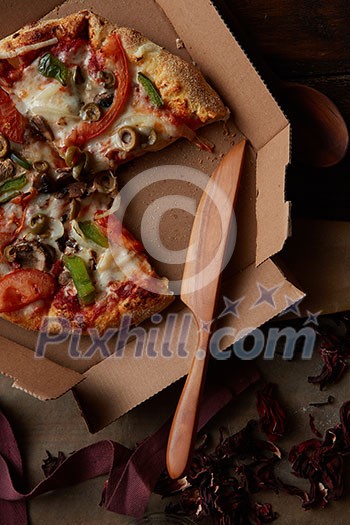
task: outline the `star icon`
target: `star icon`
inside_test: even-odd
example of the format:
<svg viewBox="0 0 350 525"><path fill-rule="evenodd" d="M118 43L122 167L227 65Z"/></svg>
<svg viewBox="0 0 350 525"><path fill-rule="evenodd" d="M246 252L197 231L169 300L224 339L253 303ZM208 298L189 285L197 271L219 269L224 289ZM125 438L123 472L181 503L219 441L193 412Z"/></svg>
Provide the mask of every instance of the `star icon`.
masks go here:
<svg viewBox="0 0 350 525"><path fill-rule="evenodd" d="M292 313L298 317L302 316L300 310L299 306L302 301L303 301L303 297L297 301L293 300L289 296L285 295L285 298L287 306L285 310L282 311L278 316L282 316L288 313Z"/></svg>
<svg viewBox="0 0 350 525"><path fill-rule="evenodd" d="M323 311L319 311L315 313L313 313L308 310L307 311L307 316L308 316L305 322L304 321L304 326L306 325L313 324L317 326L319 325L318 317L322 312Z"/></svg>
<svg viewBox="0 0 350 525"><path fill-rule="evenodd" d="M199 320L199 325L200 323L199 330L201 332L207 332L209 333L211 328L212 322L213 321L207 321Z"/></svg>
<svg viewBox="0 0 350 525"><path fill-rule="evenodd" d="M218 317L219 318L223 317L228 314L232 314L234 316L240 319L240 315L238 311L238 307L245 298L246 297L243 297L235 301L231 301L230 299L225 296L224 295L224 299L225 307Z"/></svg>
<svg viewBox="0 0 350 525"><path fill-rule="evenodd" d="M274 287L270 288L268 288L264 287L261 283L257 282L257 286L260 294L260 296L257 300L251 307L250 309L253 309L265 303L272 307L276 310L276 305L273 297L274 295L281 286L282 285L278 285Z"/></svg>

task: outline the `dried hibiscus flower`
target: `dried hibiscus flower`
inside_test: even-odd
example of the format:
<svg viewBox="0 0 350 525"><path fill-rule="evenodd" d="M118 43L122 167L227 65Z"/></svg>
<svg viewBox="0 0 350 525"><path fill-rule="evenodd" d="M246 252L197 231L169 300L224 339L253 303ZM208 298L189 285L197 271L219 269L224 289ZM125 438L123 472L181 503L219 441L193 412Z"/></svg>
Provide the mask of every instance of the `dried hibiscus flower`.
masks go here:
<svg viewBox="0 0 350 525"><path fill-rule="evenodd" d="M285 434L287 422L286 415L284 410L277 399L277 385L269 382L265 387L257 391L256 396L256 403L259 416L259 426L261 431L266 434L271 441L274 441Z"/></svg>
<svg viewBox="0 0 350 525"><path fill-rule="evenodd" d="M338 382L342 377L348 366L345 360L350 358L350 320L349 313L344 313L341 317L337 316L337 320L338 326L333 326L333 328L327 324L321 325L318 330L318 334L320 339L319 352L324 365L319 375L308 378L309 383L320 384L320 389L323 389L325 385Z"/></svg>
<svg viewBox="0 0 350 525"><path fill-rule="evenodd" d="M284 483L281 479L277 478L274 471L276 464L281 460L281 453L278 447L273 443L259 439L256 435L257 423L251 420L242 430L224 440L223 431L219 443L212 454L208 450L208 436L204 437L202 444L196 450L192 464L186 477L180 480L170 480L165 472L156 487L156 492L164 497L178 495L178 501L167 506L167 512L189 516L197 520L207 517L211 517L211 522L216 525L261 525L272 522L278 518L269 503L262 504L252 501L252 495L264 490L283 491L301 498L304 508L325 507L329 501L339 499L343 492L344 456L350 455L350 400L340 408L340 423L326 431L323 438L315 426L313 416L310 417L310 426L316 437L294 446L288 455L295 476L309 480L310 487L308 492L298 487Z"/></svg>
<svg viewBox="0 0 350 525"><path fill-rule="evenodd" d="M340 410L340 424L327 430L323 440L314 438L303 442L293 447L290 452L289 459L292 464L293 473L297 476L309 480L310 484L310 490L303 498L303 505L306 509L318 506L325 507L330 500L335 500L340 498L343 492L344 456L350 455L350 401L343 404Z"/></svg>
<svg viewBox="0 0 350 525"><path fill-rule="evenodd" d="M270 523L277 519L277 515L273 510L271 504L267 503L263 504L256 503L253 508L255 515L255 521L256 525L262 525L268 523Z"/></svg>
<svg viewBox="0 0 350 525"><path fill-rule="evenodd" d="M256 435L257 425L255 421L249 421L246 427L232 436L225 438L222 431L220 441L212 454L208 450L208 438L204 439L200 447L196 449L192 464L186 477L181 480L172 481L164 474L156 487L156 491L165 497L173 495L181 491L178 502L167 507L167 512L179 514L184 514L196 519L211 517L213 523L219 525L241 525L270 523L277 517L269 504L257 504L252 501L251 494L266 489L278 490L278 482L273 471L274 465L281 459L281 453L277 446L272 443L259 439Z"/></svg>

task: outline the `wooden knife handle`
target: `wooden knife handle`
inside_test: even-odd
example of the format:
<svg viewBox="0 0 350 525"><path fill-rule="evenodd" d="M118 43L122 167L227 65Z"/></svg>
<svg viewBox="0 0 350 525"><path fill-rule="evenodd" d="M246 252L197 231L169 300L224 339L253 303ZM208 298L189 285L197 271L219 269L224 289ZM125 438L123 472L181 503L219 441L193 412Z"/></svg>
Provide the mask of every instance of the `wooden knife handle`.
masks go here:
<svg viewBox="0 0 350 525"><path fill-rule="evenodd" d="M168 441L166 462L169 475L172 479L176 479L182 475L185 471L191 458L191 452L193 447L198 421L199 409L207 364L209 355L208 348L210 333L207 331L200 331L197 348L179 401L177 407L173 420Z"/></svg>

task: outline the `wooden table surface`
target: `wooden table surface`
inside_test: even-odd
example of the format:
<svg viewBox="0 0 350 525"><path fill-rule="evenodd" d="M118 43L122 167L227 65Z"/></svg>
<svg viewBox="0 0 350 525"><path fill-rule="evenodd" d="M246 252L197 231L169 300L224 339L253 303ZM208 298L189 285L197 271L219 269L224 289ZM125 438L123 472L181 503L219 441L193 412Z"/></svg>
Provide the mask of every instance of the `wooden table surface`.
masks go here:
<svg viewBox="0 0 350 525"><path fill-rule="evenodd" d="M217 0L228 17L234 16L239 28L244 28L254 57L260 52L266 61L281 78L300 81L322 90L334 100L350 124L350 1L341 0ZM88 433L80 416L78 408L71 394L51 403L44 404L10 387L11 381L1 376L0 381L1 405L14 425L22 451L29 485L41 479L40 461L47 448L53 453L60 449L67 453L94 441L105 438L116 439L129 446L157 428L174 407L179 390L176 386L128 414L94 437ZM350 189L349 156L338 167L325 170L312 170L294 166L289 175L289 194L293 198L295 215L329 218L350 218ZM99 479L68 490L63 490L37 499L30 504L31 524L36 525L105 525L130 523L127 519L109 513L98 507L103 481ZM313 386L307 384L306 378L309 373L313 374L320 363L316 361L290 364L282 362L267 366L262 363L266 377L276 380L277 373L292 414L294 426L288 447L295 439L296 429L304 429L308 438L305 399L314 401L325 397ZM334 523L346 525L350 522L349 507L350 489L346 488L345 500L332 504L326 511L303 512L297 500L272 497L281 516L277 525L327 524ZM251 417L255 417L254 398L250 393L238 405L227 410L213 423L212 428L217 430L219 423L224 423L233 431L238 430ZM323 426L330 426L338 419L333 407L332 412L325 410L316 413L317 417L324 417ZM349 396L347 379L333 390L338 400ZM151 509L163 509L165 504L156 498L152 500ZM264 501L271 501L270 495L264 494ZM6 525L2 520L0 515L0 525Z"/></svg>
<svg viewBox="0 0 350 525"><path fill-rule="evenodd" d="M350 34L349 30L350 16L350 3L346 0L248 0L216 0L228 21L242 37L245 46L249 51L258 67L268 80L268 74L259 58L262 58L281 79L300 82L320 90L332 99L340 109L349 127L350 125ZM350 220L350 153L338 166L326 169L312 169L292 164L288 177L288 196L293 202L293 216L335 220Z"/></svg>

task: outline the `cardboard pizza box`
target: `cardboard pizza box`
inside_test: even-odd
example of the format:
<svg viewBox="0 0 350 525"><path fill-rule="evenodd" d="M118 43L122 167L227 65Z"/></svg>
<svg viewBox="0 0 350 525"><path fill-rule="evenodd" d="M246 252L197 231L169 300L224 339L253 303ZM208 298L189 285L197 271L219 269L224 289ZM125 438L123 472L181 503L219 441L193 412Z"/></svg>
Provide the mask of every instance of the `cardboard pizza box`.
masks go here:
<svg viewBox="0 0 350 525"><path fill-rule="evenodd" d="M167 166L186 166L210 175L226 152L244 135L249 142L236 211L237 223L237 244L232 258L224 272L219 310L222 333L221 347L227 347L244 334L263 324L303 297L304 293L289 281L271 258L282 249L289 232L289 203L285 201L285 172L290 156L290 124L248 58L210 0L113 0L99 1L69 0L56 7L57 1L37 0L29 5L19 0L4 6L0 34L4 36L53 9L47 16L56 17L88 8L118 24L135 28L157 43L197 64L207 79L222 97L233 114L228 124L216 123L200 131L200 135L215 143L215 153L202 152L183 140L162 151L134 161L121 169L119 175L121 186L146 171ZM0 371L14 379L13 385L43 400L54 399L73 389L90 431L94 433L187 374L197 334L187 308L178 300L167 311L142 324L137 331L127 332L128 339L120 346L117 335L98 343L88 336L49 344L43 353L36 333L28 332L2 320L0 324ZM176 194L188 197L197 205L201 192L190 185L174 181L148 186L146 172L142 192L134 198L125 217L127 227L138 237L142 237L142 218L148 206L166 194L174 197L174 213L163 214L159 230L164 244L174 251L185 249L190 234L192 218L185 210L177 209ZM156 269L172 281L181 279L183 265L165 263L152 258ZM151 238L156 232L151 228L145 233ZM236 302L237 310L226 308ZM179 40L184 46L178 49Z"/></svg>

